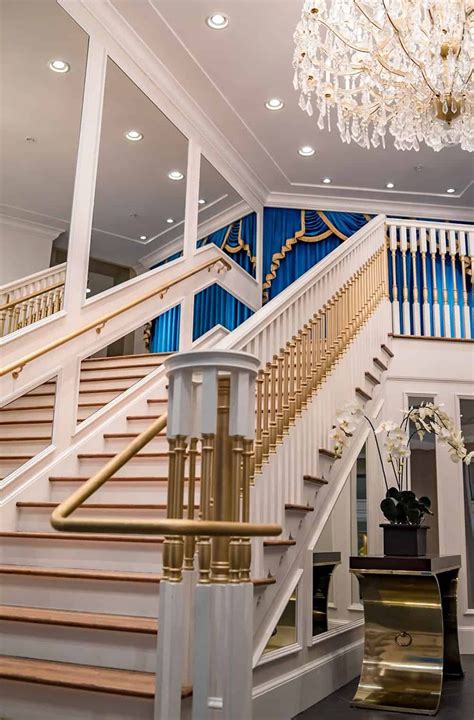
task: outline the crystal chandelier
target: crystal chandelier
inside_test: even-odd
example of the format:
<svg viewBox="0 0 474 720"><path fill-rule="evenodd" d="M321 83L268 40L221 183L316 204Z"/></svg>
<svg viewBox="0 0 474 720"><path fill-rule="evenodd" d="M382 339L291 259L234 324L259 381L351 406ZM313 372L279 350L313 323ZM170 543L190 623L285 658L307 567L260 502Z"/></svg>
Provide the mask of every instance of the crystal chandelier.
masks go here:
<svg viewBox="0 0 474 720"><path fill-rule="evenodd" d="M363 147L385 145L386 128L393 135L395 147L401 150L418 150L422 141L437 151L446 146L457 145L468 151L474 151L474 0L305 0L301 19L295 31L294 86L301 91L299 106L311 116L316 108L319 113L318 127L331 129L331 116L335 116L342 141L348 143L353 140Z"/></svg>

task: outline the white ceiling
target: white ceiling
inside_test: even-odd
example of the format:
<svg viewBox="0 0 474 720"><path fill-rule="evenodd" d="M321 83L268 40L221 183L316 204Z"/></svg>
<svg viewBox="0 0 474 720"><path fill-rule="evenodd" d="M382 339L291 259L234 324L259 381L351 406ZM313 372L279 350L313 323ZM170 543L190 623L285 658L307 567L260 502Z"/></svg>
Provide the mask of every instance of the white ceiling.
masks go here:
<svg viewBox="0 0 474 720"><path fill-rule="evenodd" d="M366 199L370 211L370 199L465 207L474 207L474 155L456 148L445 149L438 153L424 146L419 152L403 152L395 150L390 139L387 149L363 149L353 144L343 145L336 128L331 132L318 130L315 117L310 118L298 108L298 95L292 87L293 32L304 0L153 0L112 0L114 5L226 135L264 183L273 193L298 193L330 197ZM206 16L220 11L229 16L229 27L219 31L211 30L205 23ZM286 103L282 111L272 112L265 109L264 102L275 95ZM315 145L316 153L312 158L301 158L297 153L298 147L305 144ZM394 182L395 188L390 192L384 187L388 181ZM332 186L321 184L324 177L332 178ZM445 194L448 187L457 188L454 196Z"/></svg>

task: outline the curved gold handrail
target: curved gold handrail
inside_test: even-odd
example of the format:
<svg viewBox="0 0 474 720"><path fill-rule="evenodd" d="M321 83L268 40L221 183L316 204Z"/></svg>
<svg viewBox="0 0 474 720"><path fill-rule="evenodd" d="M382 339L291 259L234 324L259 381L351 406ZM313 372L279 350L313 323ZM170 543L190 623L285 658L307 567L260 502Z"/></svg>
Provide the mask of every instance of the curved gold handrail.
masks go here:
<svg viewBox="0 0 474 720"><path fill-rule="evenodd" d="M91 478L54 510L51 516L51 524L56 530L74 532L104 532L126 534L144 533L176 535L229 535L242 537L280 535L282 526L274 524L259 524L240 522L176 519L165 519L147 520L131 518L70 518L71 514L77 509L149 442L167 426L167 414L165 413L156 420L124 449L113 458Z"/></svg>
<svg viewBox="0 0 474 720"><path fill-rule="evenodd" d="M206 269L210 270L214 266L218 264L222 266L226 270L231 269L231 264L223 258L215 258L181 275L175 279L147 293L115 310L104 315L74 331L26 355L18 360L7 365L0 369L0 377L4 376L11 372L14 378L17 378L19 374L28 363L56 348L61 346L90 330L95 329L97 333L101 332L107 322L126 311L157 295L162 298L171 287Z"/></svg>

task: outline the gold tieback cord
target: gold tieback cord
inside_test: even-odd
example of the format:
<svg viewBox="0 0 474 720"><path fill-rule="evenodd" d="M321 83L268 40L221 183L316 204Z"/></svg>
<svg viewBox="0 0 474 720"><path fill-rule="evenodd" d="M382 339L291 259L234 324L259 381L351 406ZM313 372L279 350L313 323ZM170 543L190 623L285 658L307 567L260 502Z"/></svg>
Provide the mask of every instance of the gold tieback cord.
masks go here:
<svg viewBox="0 0 474 720"><path fill-rule="evenodd" d="M376 251L302 328L258 374L256 393L256 436L254 469L252 477L261 471L263 465L301 414L339 360L345 353L354 338L389 291L385 243Z"/></svg>

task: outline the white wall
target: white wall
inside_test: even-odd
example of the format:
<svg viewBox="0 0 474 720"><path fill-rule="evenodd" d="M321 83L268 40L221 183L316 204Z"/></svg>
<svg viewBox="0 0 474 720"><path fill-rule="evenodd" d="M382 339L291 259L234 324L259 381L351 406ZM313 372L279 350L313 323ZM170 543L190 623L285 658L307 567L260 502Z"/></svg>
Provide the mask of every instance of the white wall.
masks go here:
<svg viewBox="0 0 474 720"><path fill-rule="evenodd" d="M444 409L460 427L459 403L460 397L474 397L474 342L425 339L395 338L392 346L395 356L391 364L386 386L386 399L383 416L397 421L401 419L400 409L407 407L407 398L411 395L423 395L434 397L435 402L444 405ZM459 611L458 616L461 652L474 653L474 608L468 608L467 592L465 576L466 568L466 549L462 466L451 461L445 446L438 442L436 450L438 497L438 516L440 555L460 554L462 561L459 589ZM384 488L380 485L381 494Z"/></svg>
<svg viewBox="0 0 474 720"><path fill-rule="evenodd" d="M52 243L62 230L46 227L0 215L0 285L8 283L30 275L36 272L46 269L50 266Z"/></svg>

